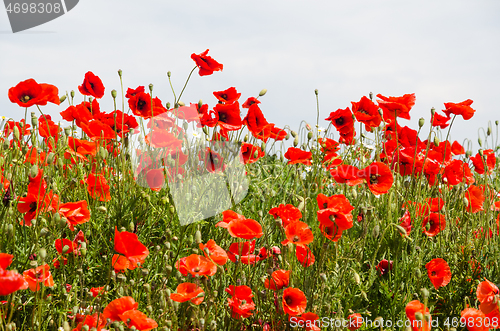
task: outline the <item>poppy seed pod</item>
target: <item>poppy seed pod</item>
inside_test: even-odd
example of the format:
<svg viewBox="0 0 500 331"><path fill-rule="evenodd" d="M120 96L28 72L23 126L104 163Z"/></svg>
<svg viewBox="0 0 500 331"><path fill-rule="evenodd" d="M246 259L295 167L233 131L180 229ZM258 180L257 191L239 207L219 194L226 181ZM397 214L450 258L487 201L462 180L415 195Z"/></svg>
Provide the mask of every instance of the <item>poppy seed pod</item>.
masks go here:
<svg viewBox="0 0 500 331"><path fill-rule="evenodd" d="M435 108L433 106L431 109L431 116L434 116L435 112Z"/></svg>
<svg viewBox="0 0 500 331"><path fill-rule="evenodd" d="M264 95L267 93L267 89L262 89L259 93L259 97L265 96Z"/></svg>
<svg viewBox="0 0 500 331"><path fill-rule="evenodd" d="M151 82L148 86L151 93L153 90L153 85Z"/></svg>
<svg viewBox="0 0 500 331"><path fill-rule="evenodd" d="M33 126L34 127L38 126L38 119L34 116L31 117L31 122Z"/></svg>
<svg viewBox="0 0 500 331"><path fill-rule="evenodd" d="M38 167L35 163L31 168L30 171L30 175L29 173L30 178L34 178L38 175L38 171L39 171Z"/></svg>

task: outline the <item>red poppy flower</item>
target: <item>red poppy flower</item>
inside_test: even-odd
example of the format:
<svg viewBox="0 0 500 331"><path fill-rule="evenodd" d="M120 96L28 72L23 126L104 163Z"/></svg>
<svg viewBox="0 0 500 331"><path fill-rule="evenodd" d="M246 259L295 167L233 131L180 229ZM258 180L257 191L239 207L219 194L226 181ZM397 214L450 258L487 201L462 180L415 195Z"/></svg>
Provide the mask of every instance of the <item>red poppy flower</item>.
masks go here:
<svg viewBox="0 0 500 331"><path fill-rule="evenodd" d="M213 74L214 71L222 71L223 69L223 65L214 60L213 58L207 55L209 50L208 48L207 50L200 54L199 55L194 53L191 55L191 59L193 59L198 67L199 69L199 74L200 76L204 76Z"/></svg>
<svg viewBox="0 0 500 331"><path fill-rule="evenodd" d="M407 208L403 216L399 219L400 221L400 226L405 229L407 237L410 233L412 228L412 222L409 210ZM402 233L401 235L403 235Z"/></svg>
<svg viewBox="0 0 500 331"><path fill-rule="evenodd" d="M459 141L454 141L451 148L452 150L452 154L455 155L460 155L465 154L465 151L462 145L459 145L461 144L457 142Z"/></svg>
<svg viewBox="0 0 500 331"><path fill-rule="evenodd" d="M130 262L133 267L137 266L137 263L143 264L146 258L149 254L149 250L139 241L137 235L126 231L119 232L115 226L115 230L114 245L115 251L125 256Z"/></svg>
<svg viewBox="0 0 500 331"><path fill-rule="evenodd" d="M129 310L121 314L121 320L126 324L129 329L135 327L136 330L147 331L157 328L158 326L157 322L152 319L147 317L148 316L138 310Z"/></svg>
<svg viewBox="0 0 500 331"><path fill-rule="evenodd" d="M149 93L140 92L135 95L129 98L128 103L131 110L134 115L139 116L146 119L157 116L164 113L168 111L162 104L161 100L156 97L152 100Z"/></svg>
<svg viewBox="0 0 500 331"><path fill-rule="evenodd" d="M200 250L204 252L205 256L206 257L210 259L214 262L219 265L223 265L227 262L228 258L226 251L216 244L216 242L212 239L210 239L205 246L202 242L199 245Z"/></svg>
<svg viewBox="0 0 500 331"><path fill-rule="evenodd" d="M312 160L312 153L310 152L304 151L298 148L293 147L289 147L287 151L284 155L284 157L288 159L288 164L294 164L301 163L307 165L311 165L312 163L311 158Z"/></svg>
<svg viewBox="0 0 500 331"><path fill-rule="evenodd" d="M87 223L90 219L90 212L88 209L88 205L86 200L82 200L77 202L70 202L59 205L59 213L67 219L67 223L71 231L75 231L74 226L80 224Z"/></svg>
<svg viewBox="0 0 500 331"><path fill-rule="evenodd" d="M484 174L486 170L486 174L490 175L492 171L495 167L496 163L496 157L494 152L490 149L483 151L483 156L482 156L478 153L474 156L469 157L472 161L474 166L474 170L479 174ZM486 165L487 169L487 171L485 168Z"/></svg>
<svg viewBox="0 0 500 331"><path fill-rule="evenodd" d="M238 93L235 87L231 87L223 91L219 91L213 92L213 95L217 98L220 103L229 104L239 100L241 93Z"/></svg>
<svg viewBox="0 0 500 331"><path fill-rule="evenodd" d="M307 267L311 266L315 262L315 258L312 252L308 246L304 246L298 245L296 247L296 256L298 260L304 268Z"/></svg>
<svg viewBox="0 0 500 331"><path fill-rule="evenodd" d="M77 244L70 240L65 238L61 239L59 239L55 240L55 247L56 249L59 254L65 254L76 253L78 246ZM65 247L68 247L66 251L64 253Z"/></svg>
<svg viewBox="0 0 500 331"><path fill-rule="evenodd" d="M336 242L341 238L343 230L338 227L336 223L332 222L331 224L327 225L323 224L325 223L320 223L319 228L323 235L328 239L334 242Z"/></svg>
<svg viewBox="0 0 500 331"><path fill-rule="evenodd" d="M282 225L285 229L288 225L288 224L301 218L302 218L302 214L299 209L290 204L285 205L280 203L279 207L272 208L269 212L269 214L273 215L274 219L276 219L279 217L282 221Z"/></svg>
<svg viewBox="0 0 500 331"><path fill-rule="evenodd" d="M136 310L139 305L133 298L129 296L125 296L114 300L109 303L104 309L102 314L104 319L109 319L112 321L122 321L121 316L127 311L132 310Z"/></svg>
<svg viewBox="0 0 500 331"><path fill-rule="evenodd" d="M226 210L228 211L223 212L223 220L215 225L217 226L226 228L231 236L239 238L246 239L260 238L263 234L262 230L262 226L256 221L252 219L248 219L243 216L236 213L230 210Z"/></svg>
<svg viewBox="0 0 500 331"><path fill-rule="evenodd" d="M112 258L112 262L111 264L115 271L123 271L128 269L133 270L137 267L131 265L131 264L129 260L125 256L117 254L114 254Z"/></svg>
<svg viewBox="0 0 500 331"><path fill-rule="evenodd" d="M86 178L87 190L90 195L95 199L99 199L101 201L110 201L111 197L109 189L109 184L108 186L107 181L103 175L99 174L90 173Z"/></svg>
<svg viewBox="0 0 500 331"><path fill-rule="evenodd" d="M198 156L201 161L205 164L205 168L208 172L212 173L216 173L224 170L225 168L224 160L220 154L214 151L209 147L206 147L205 151L200 151Z"/></svg>
<svg viewBox="0 0 500 331"><path fill-rule="evenodd" d="M157 192L161 190L165 183L165 177L163 168L159 168L157 169L153 169L147 170L146 179L148 186L151 190Z"/></svg>
<svg viewBox="0 0 500 331"><path fill-rule="evenodd" d="M285 235L288 238L281 242L282 245L287 245L292 243L298 246L307 245L313 241L313 234L308 224L301 221L296 221L289 224L285 229Z"/></svg>
<svg viewBox="0 0 500 331"><path fill-rule="evenodd" d="M417 312L423 315L428 314L430 310L424 306L424 304L417 300L413 300L407 304L405 310L407 318L409 319L412 331L431 331L431 323L432 319L429 313L429 318L430 319L417 320L415 316Z"/></svg>
<svg viewBox="0 0 500 331"><path fill-rule="evenodd" d="M40 285L42 282L44 286L50 287L54 286L54 282L50 270L49 272L50 267L47 263L34 269L30 269L23 272L23 276L25 280L28 284L30 290L35 292L41 289Z"/></svg>
<svg viewBox="0 0 500 331"><path fill-rule="evenodd" d="M240 157L240 162L244 164L249 164L254 163L259 159L265 155L265 154L260 147L252 145L252 144L245 143L243 142L241 146Z"/></svg>
<svg viewBox="0 0 500 331"><path fill-rule="evenodd" d="M378 127L381 122L381 117L379 111L378 112L379 107L372 102L371 100L364 96L363 96L359 102L351 102L352 106L352 111L358 122L365 124L366 130L370 132L372 127Z"/></svg>
<svg viewBox="0 0 500 331"><path fill-rule="evenodd" d="M99 115L97 119L103 123L107 125L114 131L118 134L124 133L128 133L130 129L134 129L138 127L138 123L134 116L129 115L124 113L119 110L112 111L114 112Z"/></svg>
<svg viewBox="0 0 500 331"><path fill-rule="evenodd" d="M355 313L348 316L348 330L353 331L359 329L363 324L363 318L360 313Z"/></svg>
<svg viewBox="0 0 500 331"><path fill-rule="evenodd" d="M283 309L285 313L291 315L291 316L300 315L304 313L307 305L307 299L304 293L300 289L296 288L286 288L283 293L283 300L282 298Z"/></svg>
<svg viewBox="0 0 500 331"><path fill-rule="evenodd" d="M307 331L321 331L320 327L317 325L321 325L321 322L318 315L311 312L307 312L309 313L305 313L300 316L289 316L289 321L302 328L302 327Z"/></svg>
<svg viewBox="0 0 500 331"><path fill-rule="evenodd" d="M214 108L214 110L218 119L216 124L220 126L224 131L232 131L239 130L242 126L243 123L240 114L239 104L236 100L236 102L229 104L217 104Z"/></svg>
<svg viewBox="0 0 500 331"><path fill-rule="evenodd" d="M178 285L176 289L176 293L172 293L169 298L174 301L182 303L183 302L189 301L196 305L202 304L204 297L199 295L204 293L203 289L196 284L192 283L185 282Z"/></svg>
<svg viewBox="0 0 500 331"><path fill-rule="evenodd" d="M465 120L469 120L474 115L475 111L475 110L470 107L474 100L468 99L464 101L459 103L454 103L450 102L448 103L444 103L446 109L442 111L447 115L450 116L450 114L461 115L462 115L463 119Z"/></svg>
<svg viewBox="0 0 500 331"><path fill-rule="evenodd" d="M263 247L259 250L259 254L254 254L255 248L255 240L251 240L253 241L249 241L241 243L235 243L231 244L227 253L229 259L233 262L239 261L244 264L253 265L259 261L268 258L267 248Z"/></svg>
<svg viewBox="0 0 500 331"><path fill-rule="evenodd" d="M354 186L363 183L363 179L358 177L359 170L357 167L349 165L340 165L340 166L330 169L330 173L336 182L341 184L345 183L350 186Z"/></svg>
<svg viewBox="0 0 500 331"><path fill-rule="evenodd" d="M30 124L26 124L26 120L22 119L18 122L10 120L5 123L4 130L4 138L5 138L9 137L12 132L13 134L14 128L15 127L17 127L19 131L20 135L20 137L30 135L32 130L28 129L32 126Z"/></svg>
<svg viewBox="0 0 500 331"><path fill-rule="evenodd" d="M106 319L101 315L103 314L95 313L92 315L88 315L84 316L81 318L81 322L77 324L76 328L73 329L73 331L81 331L85 325L88 327L88 330L92 329L96 329L98 331L102 330L102 328L107 324ZM77 316L79 315L78 313Z"/></svg>
<svg viewBox="0 0 500 331"><path fill-rule="evenodd" d="M242 104L242 108L249 108L254 104L258 104L262 103L256 98L254 97L250 97Z"/></svg>
<svg viewBox="0 0 500 331"><path fill-rule="evenodd" d="M247 318L253 315L252 311L256 308L252 298L253 298L252 290L248 286L244 285L238 286L231 285L224 290L231 295L231 298L228 298L228 304L231 310L232 317L237 319L242 318Z"/></svg>
<svg viewBox="0 0 500 331"><path fill-rule="evenodd" d="M388 166L381 162L373 162L371 165L359 171L359 177L365 179L367 182L369 190L374 194L378 195L387 193L392 186L394 179L391 171Z"/></svg>
<svg viewBox="0 0 500 331"><path fill-rule="evenodd" d="M410 120L411 119L409 113L412 107L414 106L416 98L414 93L412 94L406 94L401 97L386 97L380 94L376 96L382 100L378 100L378 103L384 114L384 118L386 122L394 122L395 117L399 117Z"/></svg>
<svg viewBox="0 0 500 331"><path fill-rule="evenodd" d="M466 308L461 311L461 316L460 323L466 326L468 331L485 331L490 330L490 326L494 325L498 327L498 323L493 323L488 317L487 319L485 315L482 311L472 308Z"/></svg>
<svg viewBox="0 0 500 331"><path fill-rule="evenodd" d="M257 103L253 103L249 108L246 117L242 120L243 124L247 126L248 129L254 136L258 134L263 130L266 125L269 125Z"/></svg>
<svg viewBox="0 0 500 331"><path fill-rule="evenodd" d="M475 180L471 171L468 164L460 160L453 160L447 164L444 170L448 185L453 185L451 186L457 185L462 182L465 177L467 184L471 184L475 182Z"/></svg>
<svg viewBox="0 0 500 331"><path fill-rule="evenodd" d="M79 91L84 95L88 96L92 96L96 98L101 98L104 96L104 92L105 88L100 78L92 73L91 71L90 71L85 74L85 77L82 85L78 86Z"/></svg>
<svg viewBox="0 0 500 331"><path fill-rule="evenodd" d="M450 282L452 274L450 268L445 260L440 258L436 258L427 263L425 267L427 268L429 278L436 290L440 287L446 286Z"/></svg>
<svg viewBox="0 0 500 331"><path fill-rule="evenodd" d="M436 112L432 117L432 126L436 127L438 126L442 129L446 129L444 128L448 127L449 123L448 123L451 118L449 115L445 116L441 115Z"/></svg>
<svg viewBox="0 0 500 331"><path fill-rule="evenodd" d="M100 287L96 287L98 288L92 287L90 290L91 293L94 298L100 295L101 294L105 293L104 286Z"/></svg>
<svg viewBox="0 0 500 331"><path fill-rule="evenodd" d="M211 261L205 257L195 254L190 255L190 256L183 258L176 262L175 266L185 277L189 272L193 277L197 275L213 276L217 270L217 266Z"/></svg>
<svg viewBox="0 0 500 331"><path fill-rule="evenodd" d="M484 191L484 185L479 186L473 185L469 187L465 193L465 197L468 201L468 204L466 208L467 211L472 213L476 213L483 210L483 204L485 200Z"/></svg>
<svg viewBox="0 0 500 331"><path fill-rule="evenodd" d="M271 279L266 279L265 282L265 288L267 288L276 291L288 286L289 284L289 280L291 271L284 270L280 270L282 269L274 271L271 275Z"/></svg>
<svg viewBox="0 0 500 331"><path fill-rule="evenodd" d="M17 104L22 107L30 107L34 105L45 105L49 102L59 105L60 101L58 95L58 89L54 85L46 84L39 84L33 79L29 79L19 83L14 87L10 88L8 94L10 101Z"/></svg>
<svg viewBox="0 0 500 331"><path fill-rule="evenodd" d="M446 223L445 216L442 214L434 213L430 213L430 215L424 218L422 225L423 231L427 236L432 237L436 235L440 232L445 229ZM429 222L429 229L425 228Z"/></svg>
<svg viewBox="0 0 500 331"><path fill-rule="evenodd" d="M332 121L332 123L335 127L340 133L344 132L348 132L352 131L354 126L354 122L352 114L349 108L348 106L346 109L338 109L337 111L331 112L329 117L324 120L331 121Z"/></svg>
<svg viewBox="0 0 500 331"><path fill-rule="evenodd" d="M341 212L336 208L325 208L327 209L322 209L317 212L318 217L318 221L323 225L327 227L331 227L334 223L337 228L341 231L349 229L353 226L353 221L352 214L349 212L348 214Z"/></svg>
<svg viewBox="0 0 500 331"><path fill-rule="evenodd" d="M0 296L6 296L19 290L26 289L28 288L28 283L24 280L23 276L17 273L16 271L4 270L12 263L13 255L8 254L4 253L0 253Z"/></svg>
<svg viewBox="0 0 500 331"><path fill-rule="evenodd" d="M385 259L383 259L378 263L376 267L375 267L378 272L379 270L380 276L382 276L388 273L393 267L393 261L389 261Z"/></svg>

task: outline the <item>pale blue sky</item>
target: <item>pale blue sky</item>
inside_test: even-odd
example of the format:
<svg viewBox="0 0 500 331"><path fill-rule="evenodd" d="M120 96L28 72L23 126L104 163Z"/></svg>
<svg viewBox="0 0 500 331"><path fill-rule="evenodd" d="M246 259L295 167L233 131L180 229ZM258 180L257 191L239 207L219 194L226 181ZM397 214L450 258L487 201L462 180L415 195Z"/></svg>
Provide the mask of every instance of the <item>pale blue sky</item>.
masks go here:
<svg viewBox="0 0 500 331"><path fill-rule="evenodd" d="M0 10L0 114L18 119L24 115L23 110L8 100L7 90L21 81L30 78L59 87L61 93L77 88L82 82L85 72L92 71L102 79L106 87L106 94L101 104L109 112L113 104L109 92L120 87L116 70L123 69L125 87L154 84L156 94L165 102L173 100L165 73L171 70L175 88L179 91L194 64L189 55L210 49L209 55L224 65L224 71L205 77L194 75L182 99L187 103L201 99L213 106L216 102L211 92L234 86L242 93L242 103L248 96L256 96L263 87L269 89L261 107L268 120L281 127L287 124L295 128L303 118L311 123L316 121L314 88L320 91L321 119L327 118L330 112L348 106L370 92L391 96L416 93L416 105L410 113L413 120L400 122L417 129L418 118L422 116L429 120L431 106L442 111L444 102L460 102L469 98L474 100L473 107L478 112L470 121L457 119L451 137L461 141L467 137L477 142L477 129L487 125L488 120L500 119L500 108L497 102L500 89L500 1L423 0L419 1L372 0L360 1L286 1L282 0L252 1L177 1L81 0L79 4L66 15L44 25L16 34L11 34L6 11ZM44 111L56 117L63 107L47 106ZM326 127L326 121L321 120L319 124Z"/></svg>

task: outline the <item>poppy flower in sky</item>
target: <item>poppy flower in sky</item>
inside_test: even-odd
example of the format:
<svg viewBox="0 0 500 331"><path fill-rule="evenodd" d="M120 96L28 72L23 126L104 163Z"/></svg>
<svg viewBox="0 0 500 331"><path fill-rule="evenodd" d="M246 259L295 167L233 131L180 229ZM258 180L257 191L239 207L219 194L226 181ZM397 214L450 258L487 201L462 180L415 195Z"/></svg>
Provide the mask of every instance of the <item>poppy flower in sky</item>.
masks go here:
<svg viewBox="0 0 500 331"><path fill-rule="evenodd" d="M197 275L212 276L216 273L217 267L214 263L205 257L195 254L190 255L190 256L182 258L176 262L175 266L179 271L179 272L185 276L190 273L193 277Z"/></svg>
<svg viewBox="0 0 500 331"><path fill-rule="evenodd" d="M4 253L0 253L0 296L6 296L19 290L28 289L28 283L24 280L23 276L15 271L9 270L4 270L12 263L13 255Z"/></svg>
<svg viewBox="0 0 500 331"><path fill-rule="evenodd" d="M298 260L304 268L307 267L311 266L315 261L315 257L312 252L308 246L304 246L298 245L296 247L296 256Z"/></svg>
<svg viewBox="0 0 500 331"><path fill-rule="evenodd" d="M149 254L149 250L138 239L137 235L126 231L119 232L115 226L115 230L114 245L115 251L125 256L130 262L133 267L137 266L137 262L143 264L146 258Z"/></svg>
<svg viewBox="0 0 500 331"><path fill-rule="evenodd" d="M449 123L448 123L451 118L448 114L448 116L444 116L439 114L437 112L433 114L432 121L432 126L436 127L438 126L442 129L446 129L444 128L448 127Z"/></svg>
<svg viewBox="0 0 500 331"><path fill-rule="evenodd" d="M427 236L432 237L436 235L440 232L445 229L446 223L445 215L437 213L430 213L429 216L425 217L422 223L422 227L424 231L423 231ZM427 230L427 224L429 224L429 228Z"/></svg>
<svg viewBox="0 0 500 331"><path fill-rule="evenodd" d="M218 120L216 124L220 126L224 131L232 131L239 130L242 126L243 123L240 114L239 104L236 100L234 103L229 104L225 104L219 103L213 108L217 115Z"/></svg>
<svg viewBox="0 0 500 331"><path fill-rule="evenodd" d="M409 113L412 108L415 104L416 97L414 93L412 94L406 94L401 97L386 97L380 94L376 96L382 100L378 100L379 107L383 109L384 118L386 122L394 122L396 117L399 117L410 120L411 118Z"/></svg>
<svg viewBox="0 0 500 331"><path fill-rule="evenodd" d="M29 79L19 83L14 87L10 88L8 92L8 96L10 101L17 104L22 107L30 107L34 105L45 105L49 102L59 105L60 101L58 95L58 89L54 85L46 84L41 84L37 83L34 79Z"/></svg>
<svg viewBox="0 0 500 331"><path fill-rule="evenodd" d="M234 212L230 210L226 210L228 211L223 212L223 220L215 225L221 227L226 228L231 236L234 237L250 240L248 239L259 238L263 235L262 226L256 221L252 219L248 219L241 215Z"/></svg>
<svg viewBox="0 0 500 331"><path fill-rule="evenodd" d="M25 280L28 284L29 289L35 292L41 289L40 283L45 286L50 287L54 286L53 278L50 271L50 267L47 263L34 269L30 269L23 272L23 276Z"/></svg>
<svg viewBox="0 0 500 331"><path fill-rule="evenodd" d="M458 115L462 115L462 116L464 120L468 120L473 117L475 111L472 107L471 109L471 103L472 105L473 101L474 100L468 99L464 101L459 103L454 103L450 102L448 103L444 103L446 109L442 111L449 116L450 116L450 114Z"/></svg>
<svg viewBox="0 0 500 331"><path fill-rule="evenodd" d="M194 52L191 56L191 59L193 59L199 69L199 74L200 76L204 76L213 74L214 71L222 71L223 69L223 65L214 60L213 58L207 55L209 50L208 48L207 50L200 54L195 54Z"/></svg>
<svg viewBox="0 0 500 331"><path fill-rule="evenodd" d="M480 310L472 308L466 308L461 311L461 316L460 323L466 326L467 330L472 331L488 331L492 325L498 326L498 322L494 323L488 318L486 318L485 314Z"/></svg>
<svg viewBox="0 0 500 331"><path fill-rule="evenodd" d="M231 87L223 91L219 91L213 92L213 94L217 99L219 103L229 104L239 100L241 93L238 93L235 87Z"/></svg>
<svg viewBox="0 0 500 331"><path fill-rule="evenodd" d="M287 151L284 155L284 157L288 159L288 164L294 164L301 163L307 165L311 165L312 153L293 147L289 147Z"/></svg>
<svg viewBox="0 0 500 331"><path fill-rule="evenodd" d="M331 121L332 121L332 123L339 132L348 132L353 130L354 122L351 111L350 110L348 106L346 109L338 109L337 111L331 112L329 117L324 120Z"/></svg>
<svg viewBox="0 0 500 331"><path fill-rule="evenodd" d="M373 162L371 165L359 171L359 177L365 179L367 182L369 190L374 194L378 195L387 193L392 186L394 181L394 178L391 171L387 165L381 162Z"/></svg>
<svg viewBox="0 0 500 331"><path fill-rule="evenodd" d="M298 245L307 245L313 241L313 234L308 224L301 221L296 221L289 224L285 229L285 235L288 238L281 242L282 245L287 245L291 243Z"/></svg>
<svg viewBox="0 0 500 331"><path fill-rule="evenodd" d="M252 298L253 298L252 290L248 286L244 285L239 286L231 285L224 290L231 296L228 300L228 304L231 310L232 317L236 319L243 318L247 318L253 315L252 311L256 308Z"/></svg>
<svg viewBox="0 0 500 331"><path fill-rule="evenodd" d="M474 156L470 157L474 166L474 170L479 174L484 174L486 171L486 174L491 174L491 173L495 167L496 163L496 158L495 154L492 149L488 149L483 151L483 156L481 156L479 152Z"/></svg>
<svg viewBox="0 0 500 331"><path fill-rule="evenodd" d="M347 329L351 331L353 331L359 329L363 324L363 319L362 315L358 313L355 313L348 316L348 325Z"/></svg>
<svg viewBox="0 0 500 331"><path fill-rule="evenodd" d="M254 97L250 97L242 104L242 108L249 108L254 104L258 104L262 103L256 98Z"/></svg>
<svg viewBox="0 0 500 331"><path fill-rule="evenodd" d="M431 331L431 324L432 318L429 314L429 319L417 320L415 316L417 312L424 315L429 313L429 309L424 306L424 304L417 300L413 300L407 304L405 310L407 318L409 319L412 331Z"/></svg>
<svg viewBox="0 0 500 331"><path fill-rule="evenodd" d="M254 136L258 134L263 130L265 126L269 124L265 118L260 108L256 102L249 107L246 117L243 120L243 124L247 126L248 129Z"/></svg>
<svg viewBox="0 0 500 331"><path fill-rule="evenodd" d="M428 262L425 266L427 270L429 278L436 290L441 287L446 286L450 282L452 274L449 266L445 260L440 258L436 258Z"/></svg>
<svg viewBox="0 0 500 331"><path fill-rule="evenodd" d="M207 243L207 244L200 243L199 246L200 250L204 252L205 256L210 259L214 262L219 265L223 265L227 262L228 258L228 256L225 250L223 249L218 245L216 243L213 239L210 239Z"/></svg>
<svg viewBox="0 0 500 331"><path fill-rule="evenodd" d="M78 86L79 91L84 95L88 96L92 96L95 98L101 98L104 96L104 92L105 88L100 78L92 73L91 71L90 71L85 74L84 80L82 85Z"/></svg>
<svg viewBox="0 0 500 331"><path fill-rule="evenodd" d="M70 202L59 205L59 213L67 219L67 223L71 231L75 231L74 226L80 224L87 223L90 219L90 212L88 209L88 204L86 200L82 200L77 202Z"/></svg>
<svg viewBox="0 0 500 331"><path fill-rule="evenodd" d="M270 210L269 211L269 215L273 215L274 219L280 218L282 221L282 225L284 228L288 226L288 224L301 218L302 218L302 214L300 210L294 206L290 204L285 205L280 203L279 207L275 207Z"/></svg>
<svg viewBox="0 0 500 331"><path fill-rule="evenodd" d="M202 303L204 299L204 296L198 296L203 293L204 293L203 289L196 284L192 283L185 282L178 285L175 293L171 293L170 298L174 301L182 303L183 302L189 301L194 304L198 305Z"/></svg>
<svg viewBox="0 0 500 331"><path fill-rule="evenodd" d="M282 269L274 271L271 275L271 279L267 279L266 278L264 287L275 291L276 291L288 286L289 284L289 280L291 271L289 270L280 270Z"/></svg>
<svg viewBox="0 0 500 331"><path fill-rule="evenodd" d="M306 309L307 303L307 299L304 293L300 289L296 288L286 288L283 293L283 300L282 298L283 309L285 313L291 316L300 315L304 313Z"/></svg>
<svg viewBox="0 0 500 331"><path fill-rule="evenodd" d="M111 199L110 191L109 190L110 188L105 177L103 175L99 174L90 173L86 178L87 190L90 195L95 199L99 199L101 201L110 201Z"/></svg>
<svg viewBox="0 0 500 331"><path fill-rule="evenodd" d="M381 122L381 117L378 109L380 108L376 105L369 99L364 95L359 102L351 102L352 106L352 111L357 121L365 124L366 131L371 131L371 127L378 127Z"/></svg>

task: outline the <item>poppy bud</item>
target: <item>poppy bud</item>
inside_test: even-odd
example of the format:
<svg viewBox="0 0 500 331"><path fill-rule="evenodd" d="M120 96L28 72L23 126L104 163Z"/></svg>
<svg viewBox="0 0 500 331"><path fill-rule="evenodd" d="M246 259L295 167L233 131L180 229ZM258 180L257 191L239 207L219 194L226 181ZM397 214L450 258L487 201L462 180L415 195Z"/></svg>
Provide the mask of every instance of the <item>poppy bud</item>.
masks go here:
<svg viewBox="0 0 500 331"><path fill-rule="evenodd" d="M101 145L99 152L99 154L102 159L106 159L108 155L108 151L103 147Z"/></svg>
<svg viewBox="0 0 500 331"><path fill-rule="evenodd" d="M378 327L382 327L383 323L383 318L380 316L379 316L375 318L374 322L374 326Z"/></svg>
<svg viewBox="0 0 500 331"><path fill-rule="evenodd" d="M262 142L261 146L261 150L264 151L265 151L266 147L266 143L264 142Z"/></svg>
<svg viewBox="0 0 500 331"><path fill-rule="evenodd" d="M134 232L135 228L135 226L133 222L131 221L129 224L129 228L130 232Z"/></svg>
<svg viewBox="0 0 500 331"><path fill-rule="evenodd" d="M244 137L244 142L248 142L248 138L249 138L247 133Z"/></svg>
<svg viewBox="0 0 500 331"><path fill-rule="evenodd" d="M171 102L167 102L166 104L166 108L169 109L170 109L171 104L169 103Z"/></svg>
<svg viewBox="0 0 500 331"><path fill-rule="evenodd" d="M315 92L314 90L316 97L319 93L318 89L315 89Z"/></svg>
<svg viewBox="0 0 500 331"><path fill-rule="evenodd" d="M306 129L309 131L313 130L312 129L310 125L311 124L306 123Z"/></svg>
<svg viewBox="0 0 500 331"><path fill-rule="evenodd" d="M490 136L491 134L491 127L488 127L487 130L487 136Z"/></svg>
<svg viewBox="0 0 500 331"><path fill-rule="evenodd" d="M434 138L434 144L437 148L438 147L440 143L440 139L436 136Z"/></svg>
<svg viewBox="0 0 500 331"><path fill-rule="evenodd" d="M415 315L415 319L419 321L423 320L423 314L420 312L416 312Z"/></svg>
<svg viewBox="0 0 500 331"><path fill-rule="evenodd" d="M360 283L360 277L358 273L354 271L353 272L353 277L356 284L359 285Z"/></svg>
<svg viewBox="0 0 500 331"><path fill-rule="evenodd" d="M55 159L55 154L51 152L50 152L47 157L47 163L49 164L53 164Z"/></svg>
<svg viewBox="0 0 500 331"><path fill-rule="evenodd" d="M39 170L37 165L35 164L31 167L30 171L30 175L29 173L30 178L35 178L38 174L38 170Z"/></svg>
<svg viewBox="0 0 500 331"><path fill-rule="evenodd" d="M380 228L378 224L373 228L372 234L374 238L378 238L378 237L380 233Z"/></svg>
<svg viewBox="0 0 500 331"><path fill-rule="evenodd" d="M186 122L184 122L183 124L183 128L186 132L188 130L189 126L190 125Z"/></svg>
<svg viewBox="0 0 500 331"><path fill-rule="evenodd" d="M111 92L111 94L114 100L117 96L117 91L113 89Z"/></svg>
<svg viewBox="0 0 500 331"><path fill-rule="evenodd" d="M151 82L148 86L151 93L152 93L153 89L153 85Z"/></svg>
<svg viewBox="0 0 500 331"><path fill-rule="evenodd" d="M31 117L31 122L34 128L35 127L38 125L38 119L34 116Z"/></svg>
<svg viewBox="0 0 500 331"><path fill-rule="evenodd" d="M195 240L196 244L200 245L198 244L202 243L202 238L201 231L199 230L197 230L195 234Z"/></svg>
<svg viewBox="0 0 500 331"><path fill-rule="evenodd" d="M209 133L209 130L207 126L203 126L202 131L203 129L203 131L208 137Z"/></svg>
<svg viewBox="0 0 500 331"><path fill-rule="evenodd" d="M425 119L423 117L419 119L419 124L418 122L419 128L423 127L425 123Z"/></svg>
<svg viewBox="0 0 500 331"><path fill-rule="evenodd" d="M381 117L382 116L383 118L383 110L380 108L378 108L378 111Z"/></svg>
<svg viewBox="0 0 500 331"><path fill-rule="evenodd" d="M308 140L311 140L313 136L313 134L314 133L310 132L308 134Z"/></svg>
<svg viewBox="0 0 500 331"><path fill-rule="evenodd" d="M426 288L422 288L421 291L424 301L425 300L429 297L429 292Z"/></svg>
<svg viewBox="0 0 500 331"><path fill-rule="evenodd" d="M188 240L188 244L191 245L193 243L194 239L192 235L189 235Z"/></svg>
<svg viewBox="0 0 500 331"><path fill-rule="evenodd" d="M397 228L401 234L401 235L406 236L407 236L407 232L402 226L398 225L396 225Z"/></svg>
<svg viewBox="0 0 500 331"><path fill-rule="evenodd" d="M367 295L365 291L362 290L360 291L364 299L369 302L368 297L367 299Z"/></svg>
<svg viewBox="0 0 500 331"><path fill-rule="evenodd" d="M45 259L47 255L46 249L44 248L40 248L39 253L40 258L41 256L42 261L45 260Z"/></svg>
<svg viewBox="0 0 500 331"><path fill-rule="evenodd" d="M185 106L185 103L181 101L178 101L178 105L182 107Z"/></svg>
<svg viewBox="0 0 500 331"><path fill-rule="evenodd" d="M295 138L293 144L294 147L298 147L297 146L299 142L298 136L296 137Z"/></svg>
<svg viewBox="0 0 500 331"><path fill-rule="evenodd" d="M107 208L104 206L101 206L97 207L97 211L98 210L102 212L107 212Z"/></svg>
<svg viewBox="0 0 500 331"><path fill-rule="evenodd" d="M425 313L424 315L424 319L427 323L430 322L431 318L431 317L430 313Z"/></svg>
<svg viewBox="0 0 500 331"><path fill-rule="evenodd" d="M67 96L65 95L64 95L59 99L60 103L62 103L66 100Z"/></svg>
<svg viewBox="0 0 500 331"><path fill-rule="evenodd" d="M283 162L284 162L284 157L282 153L280 156L280 161Z"/></svg>
<svg viewBox="0 0 500 331"><path fill-rule="evenodd" d="M478 142L480 147L482 147L482 139L480 138L478 138Z"/></svg>
<svg viewBox="0 0 500 331"><path fill-rule="evenodd" d="M8 224L7 229L7 235L8 237L12 237L14 232L13 226L12 224Z"/></svg>
<svg viewBox="0 0 500 331"><path fill-rule="evenodd" d="M18 127L16 126L14 126L13 130L13 134L14 138L16 141L20 139L20 132Z"/></svg>
<svg viewBox="0 0 500 331"><path fill-rule="evenodd" d="M259 97L265 96L264 95L267 93L267 89L262 89L259 93Z"/></svg>
<svg viewBox="0 0 500 331"><path fill-rule="evenodd" d="M466 151L465 155L467 159L468 158L472 155L472 152L470 151Z"/></svg>
<svg viewBox="0 0 500 331"><path fill-rule="evenodd" d="M297 134L295 131L291 130L290 133L294 138L298 135Z"/></svg>
<svg viewBox="0 0 500 331"><path fill-rule="evenodd" d="M319 275L321 279L325 282L327 282L328 279L327 278L325 273L320 273L320 275Z"/></svg>

